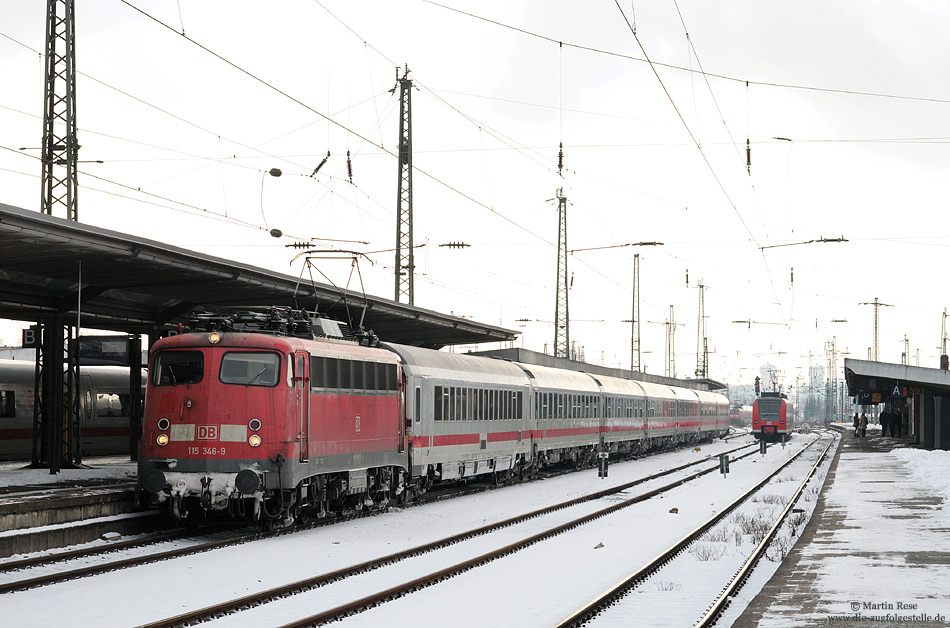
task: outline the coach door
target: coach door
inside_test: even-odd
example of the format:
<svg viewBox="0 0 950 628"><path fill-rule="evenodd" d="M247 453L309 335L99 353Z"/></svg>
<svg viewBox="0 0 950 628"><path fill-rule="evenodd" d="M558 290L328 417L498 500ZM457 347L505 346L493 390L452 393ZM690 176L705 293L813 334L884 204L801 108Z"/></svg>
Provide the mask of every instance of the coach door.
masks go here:
<svg viewBox="0 0 950 628"><path fill-rule="evenodd" d="M80 377L81 385L77 391L80 396L80 428L81 450L81 455L90 455L92 451L93 439L93 431L97 424L98 415L97 400L97 394L89 375L81 374ZM106 408L108 408L108 399L106 402Z"/></svg>
<svg viewBox="0 0 950 628"><path fill-rule="evenodd" d="M310 393L309 356L306 351L296 351L295 356L296 363L294 376L295 398L295 412L299 430L300 461L307 461L309 456L310 416Z"/></svg>

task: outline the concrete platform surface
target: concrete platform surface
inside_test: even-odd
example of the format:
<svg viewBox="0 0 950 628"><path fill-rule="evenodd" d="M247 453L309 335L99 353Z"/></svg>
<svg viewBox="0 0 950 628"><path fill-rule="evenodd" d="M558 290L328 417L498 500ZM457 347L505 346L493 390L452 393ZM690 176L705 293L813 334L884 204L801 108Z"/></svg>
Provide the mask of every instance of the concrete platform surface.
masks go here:
<svg viewBox="0 0 950 628"><path fill-rule="evenodd" d="M950 452L899 451L913 446L909 439L882 438L879 432L869 431L867 438L856 438L850 430L844 433L843 441L814 514L796 547L732 626L736 628L794 628L816 626L876 627L950 626L950 510L938 482L929 481L942 469L944 477L950 477ZM920 475L923 468L928 475L926 482Z"/></svg>

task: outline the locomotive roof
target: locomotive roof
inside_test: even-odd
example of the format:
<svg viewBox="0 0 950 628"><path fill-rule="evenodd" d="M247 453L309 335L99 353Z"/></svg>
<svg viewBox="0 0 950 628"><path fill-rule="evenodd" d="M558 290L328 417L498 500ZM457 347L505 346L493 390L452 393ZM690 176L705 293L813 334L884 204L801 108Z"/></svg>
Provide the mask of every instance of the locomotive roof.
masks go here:
<svg viewBox="0 0 950 628"><path fill-rule="evenodd" d="M80 297L83 327L132 333L152 333L156 328L170 330L187 321L191 311L216 309L224 306L275 305L314 310L339 321L350 322L350 315L386 341L437 348L449 345L514 340L518 332L327 285L222 258L213 257L166 244L23 209L0 203L0 269L0 291L5 297L0 317L21 320L38 320L59 314L67 324L75 321Z"/></svg>
<svg viewBox="0 0 950 628"><path fill-rule="evenodd" d="M189 332L160 340L157 349L171 348L216 347L228 349L269 349L286 353L298 350L305 350L314 355L329 357L360 358L395 362L396 358L391 352L378 348L362 346L354 342L325 338L308 339L286 336L241 332L217 332L222 339L213 346L209 341L210 332Z"/></svg>

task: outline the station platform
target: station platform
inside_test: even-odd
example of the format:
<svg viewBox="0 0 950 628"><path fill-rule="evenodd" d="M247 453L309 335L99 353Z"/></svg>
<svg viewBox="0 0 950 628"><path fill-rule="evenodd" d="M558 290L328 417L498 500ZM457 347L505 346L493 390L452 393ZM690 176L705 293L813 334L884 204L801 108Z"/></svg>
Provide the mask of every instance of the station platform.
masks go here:
<svg viewBox="0 0 950 628"><path fill-rule="evenodd" d="M797 628L811 626L845 625L851 627L950 626L950 521L950 509L944 499L950 484L939 485L950 476L950 456L949 452L905 451L915 447L911 438L881 437L879 426L869 426L867 437L854 437L852 429L846 429L812 518L792 552L733 624L733 628Z"/></svg>
<svg viewBox="0 0 950 628"><path fill-rule="evenodd" d="M65 469L54 475L43 469L30 469L26 462L0 462L0 558L88 542L107 534L134 534L153 529L157 526L155 512L143 512L135 506L134 495L136 464L125 457L87 459L80 469Z"/></svg>

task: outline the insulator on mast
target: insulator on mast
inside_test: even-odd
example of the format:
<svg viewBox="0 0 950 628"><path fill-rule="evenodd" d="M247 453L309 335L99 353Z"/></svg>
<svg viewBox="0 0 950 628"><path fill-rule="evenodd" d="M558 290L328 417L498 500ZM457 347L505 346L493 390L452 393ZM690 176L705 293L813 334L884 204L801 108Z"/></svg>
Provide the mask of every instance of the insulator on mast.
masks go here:
<svg viewBox="0 0 950 628"><path fill-rule="evenodd" d="M751 175L751 148L750 141L747 137L747 172Z"/></svg>
<svg viewBox="0 0 950 628"><path fill-rule="evenodd" d="M350 156L350 152L348 149L347 154L347 169L349 181L352 186L353 183L353 179L352 164Z"/></svg>
<svg viewBox="0 0 950 628"><path fill-rule="evenodd" d="M558 171L560 177L562 172L563 166L563 142L559 143L558 166Z"/></svg>

